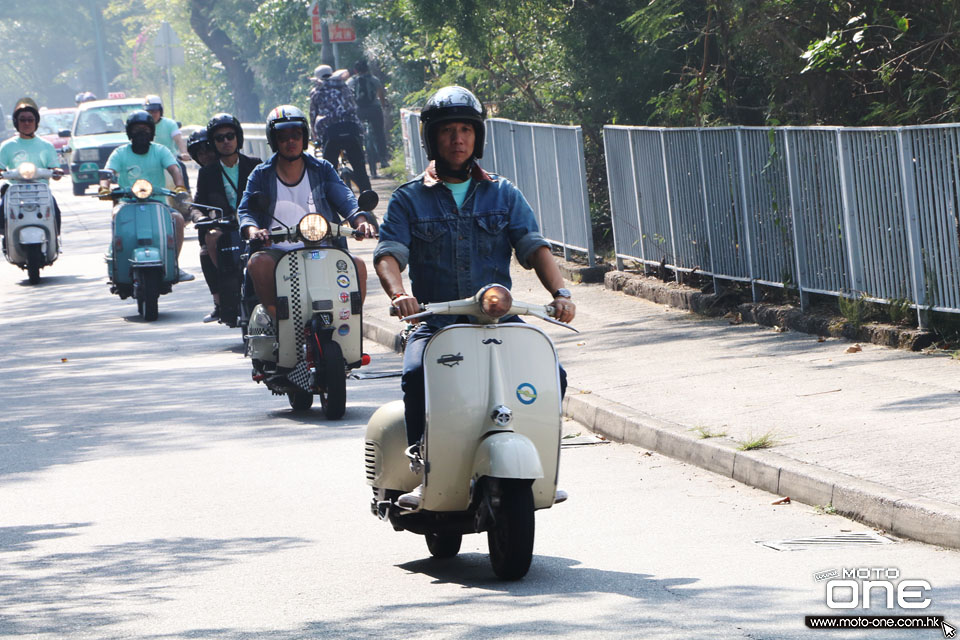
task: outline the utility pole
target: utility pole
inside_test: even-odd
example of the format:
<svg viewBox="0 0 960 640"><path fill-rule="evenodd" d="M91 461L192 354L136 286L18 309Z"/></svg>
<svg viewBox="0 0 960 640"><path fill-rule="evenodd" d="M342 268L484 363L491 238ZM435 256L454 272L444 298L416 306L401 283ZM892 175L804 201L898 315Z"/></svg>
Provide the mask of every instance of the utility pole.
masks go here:
<svg viewBox="0 0 960 640"><path fill-rule="evenodd" d="M108 90L108 86L106 78L105 66L104 49L101 32L101 27L102 13L98 0L90 0L91 8L91 16L94 26L97 56L97 62L99 81L99 97L104 100L107 96Z"/></svg>

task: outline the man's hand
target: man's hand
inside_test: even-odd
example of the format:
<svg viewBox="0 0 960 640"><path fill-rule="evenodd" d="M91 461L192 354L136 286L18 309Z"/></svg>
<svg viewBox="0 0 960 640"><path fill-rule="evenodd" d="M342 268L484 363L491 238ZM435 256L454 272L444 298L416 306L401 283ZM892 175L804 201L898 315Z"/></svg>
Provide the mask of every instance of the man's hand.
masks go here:
<svg viewBox="0 0 960 640"><path fill-rule="evenodd" d="M367 238L373 238L377 237L378 233L377 227L369 222L363 221L358 224L355 228L355 232L354 237L359 240Z"/></svg>
<svg viewBox="0 0 960 640"><path fill-rule="evenodd" d="M402 321L408 316L418 313L421 311L419 303L415 297L405 294L395 296L391 301L391 305L398 310L399 319Z"/></svg>
<svg viewBox="0 0 960 640"><path fill-rule="evenodd" d="M98 195L99 199L104 200L112 200L111 192L111 188L109 186L101 184L98 190Z"/></svg>
<svg viewBox="0 0 960 640"><path fill-rule="evenodd" d="M576 306L571 299L564 297L556 297L552 304L555 309L555 319L565 323L570 323L574 319L576 311Z"/></svg>
<svg viewBox="0 0 960 640"><path fill-rule="evenodd" d="M247 233L247 240L260 240L269 245L271 242L269 230L251 226L246 228L250 229Z"/></svg>
<svg viewBox="0 0 960 640"><path fill-rule="evenodd" d="M178 155L178 158L182 161L192 161L192 157L188 154L190 153L183 153L183 152Z"/></svg>
<svg viewBox="0 0 960 640"><path fill-rule="evenodd" d="M58 167L57 167L53 169L53 173L52 176L54 180L59 180L64 176L64 172L62 168Z"/></svg>

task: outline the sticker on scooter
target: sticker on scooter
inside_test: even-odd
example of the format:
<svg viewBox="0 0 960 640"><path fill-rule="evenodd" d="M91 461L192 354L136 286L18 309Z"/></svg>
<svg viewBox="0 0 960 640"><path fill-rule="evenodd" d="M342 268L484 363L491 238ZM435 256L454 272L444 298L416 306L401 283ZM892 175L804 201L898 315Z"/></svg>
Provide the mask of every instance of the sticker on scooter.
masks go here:
<svg viewBox="0 0 960 640"><path fill-rule="evenodd" d="M336 267L338 272L343 273L347 272L348 269L347 264L345 260L338 260L336 263Z"/></svg>
<svg viewBox="0 0 960 640"><path fill-rule="evenodd" d="M342 324L338 329L338 334L341 336L345 336L349 334L350 330L350 326L346 324Z"/></svg>
<svg viewBox="0 0 960 640"><path fill-rule="evenodd" d="M342 274L337 277L337 281L338 285L342 288L346 288L350 286L350 280L348 276Z"/></svg>
<svg viewBox="0 0 960 640"><path fill-rule="evenodd" d="M351 314L349 309L341 309L340 312L340 319L343 320L347 320L349 319Z"/></svg>
<svg viewBox="0 0 960 640"><path fill-rule="evenodd" d="M482 341L483 344L495 344L499 345L502 344L502 341L494 338L490 338Z"/></svg>
<svg viewBox="0 0 960 640"><path fill-rule="evenodd" d="M534 386L529 383L522 383L517 387L516 394L518 399L522 404L527 405L531 404L537 400L537 392Z"/></svg>
<svg viewBox="0 0 960 640"><path fill-rule="evenodd" d="M349 294L346 292L342 292L339 294L339 298L341 302L347 302L351 299L350 298Z"/></svg>
<svg viewBox="0 0 960 640"><path fill-rule="evenodd" d="M319 250L315 250L310 252L310 259L313 260L319 260L321 259L320 252Z"/></svg>
<svg viewBox="0 0 960 640"><path fill-rule="evenodd" d="M455 355L451 354L445 354L440 357L437 361L437 363L450 367L456 366L465 358L459 353Z"/></svg>

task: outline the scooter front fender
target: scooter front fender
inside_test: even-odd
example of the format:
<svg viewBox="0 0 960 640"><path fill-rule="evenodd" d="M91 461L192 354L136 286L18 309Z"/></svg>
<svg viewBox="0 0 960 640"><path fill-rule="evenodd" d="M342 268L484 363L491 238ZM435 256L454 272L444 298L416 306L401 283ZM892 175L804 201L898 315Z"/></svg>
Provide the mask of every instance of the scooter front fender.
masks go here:
<svg viewBox="0 0 960 640"><path fill-rule="evenodd" d="M34 244L41 244L47 241L47 233L42 227L34 226L24 226L19 229L19 241L21 245Z"/></svg>
<svg viewBox="0 0 960 640"><path fill-rule="evenodd" d="M507 479L528 479L533 480L543 478L544 474L538 451L532 441L524 435L510 431L491 433L480 442L475 453L473 465L473 477L477 478L486 476Z"/></svg>

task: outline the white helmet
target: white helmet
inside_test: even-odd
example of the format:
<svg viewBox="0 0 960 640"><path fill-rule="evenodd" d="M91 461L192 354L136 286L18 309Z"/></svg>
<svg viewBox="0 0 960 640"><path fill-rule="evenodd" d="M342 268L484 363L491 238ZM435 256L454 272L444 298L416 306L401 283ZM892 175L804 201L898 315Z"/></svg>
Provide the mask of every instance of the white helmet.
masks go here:
<svg viewBox="0 0 960 640"><path fill-rule="evenodd" d="M146 96L143 106L144 110L148 111L159 110L162 117L163 113L163 103L161 97L158 95L151 94Z"/></svg>

